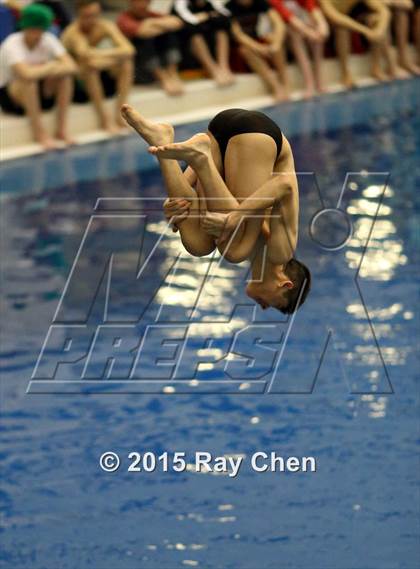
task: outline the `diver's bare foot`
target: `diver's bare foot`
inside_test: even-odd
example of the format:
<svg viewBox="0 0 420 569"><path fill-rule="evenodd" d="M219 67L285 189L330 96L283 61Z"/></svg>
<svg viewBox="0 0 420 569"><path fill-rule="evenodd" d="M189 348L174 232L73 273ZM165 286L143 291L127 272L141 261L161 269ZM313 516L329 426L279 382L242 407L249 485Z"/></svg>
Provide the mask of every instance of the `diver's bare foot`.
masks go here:
<svg viewBox="0 0 420 569"><path fill-rule="evenodd" d="M151 146L161 146L173 142L174 136L174 130L171 125L163 123L155 123L145 118L136 111L129 105L126 104L122 106L121 111L122 116L131 127L135 129L138 134Z"/></svg>
<svg viewBox="0 0 420 569"><path fill-rule="evenodd" d="M208 135L204 133L199 133L186 141L158 146L154 145L149 148L150 153L160 158L168 159L183 160L191 165L196 164L202 159L211 156L211 150L210 139Z"/></svg>

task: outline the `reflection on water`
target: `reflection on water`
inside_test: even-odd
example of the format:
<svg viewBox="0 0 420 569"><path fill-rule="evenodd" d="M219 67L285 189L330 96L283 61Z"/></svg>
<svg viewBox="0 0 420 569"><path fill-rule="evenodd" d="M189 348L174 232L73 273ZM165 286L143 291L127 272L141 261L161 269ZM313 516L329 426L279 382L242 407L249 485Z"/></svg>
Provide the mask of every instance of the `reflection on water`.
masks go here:
<svg viewBox="0 0 420 569"><path fill-rule="evenodd" d="M290 136L299 171L315 172L326 206L334 207L347 171L365 174L350 177L342 206L352 218L354 233L344 251L324 252L311 241L307 229L313 214L320 209L320 197L310 176L301 181L302 227L298 255L311 266L314 283L312 295L296 319L278 370L278 381L271 395L254 395L248 375L241 380L238 395L181 395L169 380L162 395L25 395L28 381L98 198L164 197L161 179L153 161L135 137L8 165L1 171L7 193L1 194L2 234L2 330L0 360L2 367L2 476L3 529L0 562L4 567L63 568L172 569L186 567L261 569L315 567L413 567L418 556L417 513L412 501L416 491L417 362L414 342L417 332L414 304L418 275L418 158L415 145L420 131L416 83L400 82L397 89L387 87L267 110ZM93 285L99 283L111 247L114 252L114 280L107 315L111 322L140 316L135 332L140 340L147 324L191 322L183 371L197 365L204 380L218 379L225 363L236 361L223 339L253 320L258 324L277 322L281 330L286 329L279 315L246 306L246 268L218 263L218 256L195 260L182 252L178 235L166 232L140 282L135 279L140 255L148 255L165 227L162 212L151 212L143 242L138 217L145 212L128 200L120 213L133 215L130 219L97 217L79 265L79 280L59 311L60 318L84 318L91 301ZM193 455L198 449L227 457L274 450L285 456L315 455L320 468L316 475L253 473L245 467L235 479L216 473L194 472ZM130 451L187 452L187 473L127 473L127 455ZM123 465L117 473L107 475L98 469L97 459L106 449L120 453ZM179 139L203 129L203 123L178 128ZM382 198L383 183L369 172L390 172L389 186ZM91 315L95 322L105 317L100 295ZM142 360L142 373L153 369L153 349ZM363 301L354 280L363 254L358 283ZM395 394L389 389L383 363L388 371ZM188 386L198 390L198 381L192 378ZM168 339L178 337L169 330Z"/></svg>
<svg viewBox="0 0 420 569"><path fill-rule="evenodd" d="M384 192L384 187L372 185L363 190L364 198L351 200L347 209L348 213L358 217L354 225L354 234L349 243L350 250L345 254L350 267L355 269L359 267L361 259L360 249L363 251L363 245L369 238L369 246L364 255L362 264L360 268L360 276L375 280L389 281L399 267L407 263L407 258L404 254L402 240L398 237L396 228L392 220L393 212L390 206L386 204L388 198L394 196L394 191L388 186ZM385 199L382 201L383 194Z"/></svg>

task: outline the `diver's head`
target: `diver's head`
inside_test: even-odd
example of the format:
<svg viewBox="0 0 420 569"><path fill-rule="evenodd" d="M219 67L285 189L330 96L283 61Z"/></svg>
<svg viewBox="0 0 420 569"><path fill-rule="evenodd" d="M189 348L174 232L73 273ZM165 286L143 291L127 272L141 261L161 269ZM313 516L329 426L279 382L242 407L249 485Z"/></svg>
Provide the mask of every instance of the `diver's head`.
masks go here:
<svg viewBox="0 0 420 569"><path fill-rule="evenodd" d="M311 287L311 275L309 269L302 263L293 257L286 265L273 265L266 271L262 281L253 281L248 284L246 290L247 295L254 300L264 309L271 307L275 308L286 314L291 314L304 303Z"/></svg>

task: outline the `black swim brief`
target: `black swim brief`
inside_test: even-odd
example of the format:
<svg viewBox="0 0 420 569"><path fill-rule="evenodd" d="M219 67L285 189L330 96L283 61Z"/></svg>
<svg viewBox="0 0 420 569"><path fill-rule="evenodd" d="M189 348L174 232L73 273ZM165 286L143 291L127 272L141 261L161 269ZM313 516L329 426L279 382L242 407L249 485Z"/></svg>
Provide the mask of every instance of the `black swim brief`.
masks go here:
<svg viewBox="0 0 420 569"><path fill-rule="evenodd" d="M208 130L214 137L219 145L223 161L224 161L226 151L229 140L234 136L241 134L254 133L261 133L270 136L275 142L277 146L277 159L282 151L283 134L277 124L264 114L260 112L240 109L228 109L217 114L210 122L208 126Z"/></svg>

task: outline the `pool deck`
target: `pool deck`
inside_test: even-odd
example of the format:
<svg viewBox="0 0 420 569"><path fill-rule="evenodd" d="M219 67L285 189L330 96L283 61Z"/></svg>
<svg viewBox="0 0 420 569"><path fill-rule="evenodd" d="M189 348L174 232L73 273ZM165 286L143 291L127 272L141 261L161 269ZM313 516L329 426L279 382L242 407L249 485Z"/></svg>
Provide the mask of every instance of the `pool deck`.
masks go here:
<svg viewBox="0 0 420 569"><path fill-rule="evenodd" d="M238 74L236 84L226 88L216 88L213 81L206 79L187 81L185 94L180 97L169 97L159 88L152 86L135 87L130 96L129 102L141 111L145 116L154 120L170 122L175 125L203 120L230 106L237 106L251 109L264 107L273 103L260 79L252 74ZM42 153L43 149L40 145L32 142L28 121L23 117L10 116L0 113L0 162ZM78 146L111 138L110 134L97 128L96 117L90 104L79 105L73 104L70 109L70 133L74 138ZM374 84L373 80L369 77L369 56L353 56L351 62L352 71L359 87ZM325 81L328 92L338 92L344 90L339 81L339 72L336 60L326 60L324 69ZM300 73L295 65L289 65L289 73L292 100L299 100L304 98ZM46 112L44 118L47 128L53 130L54 112ZM106 104L111 108L115 102L111 99Z"/></svg>

